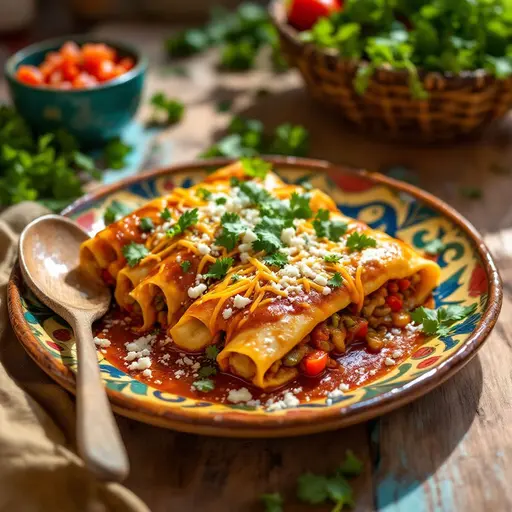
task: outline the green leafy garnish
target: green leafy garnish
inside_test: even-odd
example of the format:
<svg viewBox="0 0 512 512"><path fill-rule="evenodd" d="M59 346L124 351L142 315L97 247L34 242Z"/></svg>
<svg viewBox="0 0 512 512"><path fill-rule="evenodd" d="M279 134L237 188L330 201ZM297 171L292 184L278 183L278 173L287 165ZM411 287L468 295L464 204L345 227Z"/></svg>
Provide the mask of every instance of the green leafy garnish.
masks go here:
<svg viewBox="0 0 512 512"><path fill-rule="evenodd" d="M129 244L125 245L122 249L123 256L125 257L129 266L133 267L138 264L141 260L149 254L148 249L142 244L132 242Z"/></svg>
<svg viewBox="0 0 512 512"><path fill-rule="evenodd" d="M155 226L151 218L147 217L144 217L140 219L140 229L144 232L149 232L153 230Z"/></svg>
<svg viewBox="0 0 512 512"><path fill-rule="evenodd" d="M357 457L355 455L352 450L347 450L346 457L344 461L339 468L339 472L343 475L348 477L360 475L362 473L364 466L363 462Z"/></svg>
<svg viewBox="0 0 512 512"><path fill-rule="evenodd" d="M312 223L317 237L320 238L327 238L330 240L337 242L346 232L348 228L348 224L340 221L329 221L330 212L325 209L318 210Z"/></svg>
<svg viewBox="0 0 512 512"><path fill-rule="evenodd" d="M463 186L465 187L461 187L459 191L462 196L467 198L470 199L478 199L482 198L483 194L483 192L481 188L470 186Z"/></svg>
<svg viewBox="0 0 512 512"><path fill-rule="evenodd" d="M209 377L213 375L217 374L217 370L215 367L211 366L204 366L199 369L198 374L201 377Z"/></svg>
<svg viewBox="0 0 512 512"><path fill-rule="evenodd" d="M265 256L263 260L267 265L271 266L275 266L281 268L285 266L288 262L288 258L287 255L281 252L278 252Z"/></svg>
<svg viewBox="0 0 512 512"><path fill-rule="evenodd" d="M290 214L291 218L304 219L308 219L312 217L313 213L310 206L310 199L309 194L301 195L296 192L292 192L290 199Z"/></svg>
<svg viewBox="0 0 512 512"><path fill-rule="evenodd" d="M218 280L224 278L227 273L229 269L233 264L234 262L233 258L229 257L224 257L222 258L218 258L209 268L207 273L203 274L204 278L209 278Z"/></svg>
<svg viewBox="0 0 512 512"><path fill-rule="evenodd" d="M217 205L222 205L226 203L227 202L227 198L223 197L220 197L216 199L215 202Z"/></svg>
<svg viewBox="0 0 512 512"><path fill-rule="evenodd" d="M423 306L417 308L411 313L411 317L414 322L422 325L422 330L426 335L446 336L449 334L451 326L456 322L472 314L476 311L477 305L473 304L470 306L450 305L445 307L441 307L436 310L423 307Z"/></svg>
<svg viewBox="0 0 512 512"><path fill-rule="evenodd" d="M237 274L233 274L231 277L231 281L234 282L236 282L240 280L241 278L241 276Z"/></svg>
<svg viewBox="0 0 512 512"><path fill-rule="evenodd" d="M258 238L253 243L253 249L256 251L265 251L268 255L276 252L282 247L281 234L282 230L292 225L290 221L280 218L275 218L265 217L255 226L254 231Z"/></svg>
<svg viewBox="0 0 512 512"><path fill-rule="evenodd" d="M212 192L204 188L198 188L196 192L197 196L204 200L207 200L212 196Z"/></svg>
<svg viewBox="0 0 512 512"><path fill-rule="evenodd" d="M170 220L172 216L171 213L171 212L167 207L160 213L160 217L164 220Z"/></svg>
<svg viewBox="0 0 512 512"><path fill-rule="evenodd" d="M423 249L425 253L433 255L436 255L443 251L446 247L446 243L445 245L440 239L434 239L426 244Z"/></svg>
<svg viewBox="0 0 512 512"><path fill-rule="evenodd" d="M209 46L209 39L207 34L201 30L195 29L190 29L180 33L176 36L169 38L166 42L166 48L170 56L175 57L186 57L202 51Z"/></svg>
<svg viewBox="0 0 512 512"><path fill-rule="evenodd" d="M103 156L105 164L108 168L115 169L121 169L125 167L126 163L126 157L133 151L133 147L123 142L119 137L115 137L108 142L104 148L103 152Z"/></svg>
<svg viewBox="0 0 512 512"><path fill-rule="evenodd" d="M251 177L264 179L271 168L271 164L259 158L242 158L241 163L245 174Z"/></svg>
<svg viewBox="0 0 512 512"><path fill-rule="evenodd" d="M191 264L191 262L189 261L183 261L185 262L181 262L180 265L181 268L184 273L187 273L190 268Z"/></svg>
<svg viewBox="0 0 512 512"><path fill-rule="evenodd" d="M132 209L126 205L114 199L112 202L106 209L103 217L105 225L111 224L119 220L132 212Z"/></svg>
<svg viewBox="0 0 512 512"><path fill-rule="evenodd" d="M309 133L303 126L297 125L293 125L288 122L277 127L268 152L271 154L299 156L307 156L309 149Z"/></svg>
<svg viewBox="0 0 512 512"><path fill-rule="evenodd" d="M153 95L151 99L151 104L154 108L156 114L161 113L164 115L164 122L169 125L178 123L182 118L185 110L185 106L181 101L167 97L164 92L158 92Z"/></svg>
<svg viewBox="0 0 512 512"><path fill-rule="evenodd" d="M328 254L324 256L324 261L332 263L334 263L338 262L341 258L341 256L340 255L332 254Z"/></svg>
<svg viewBox="0 0 512 512"><path fill-rule="evenodd" d="M207 359L215 361L220 351L217 347L213 345L210 345L206 347L205 351L205 355Z"/></svg>
<svg viewBox="0 0 512 512"><path fill-rule="evenodd" d="M339 272L335 272L333 276L328 280L327 285L332 288L337 288L341 286L343 282L343 278Z"/></svg>
<svg viewBox="0 0 512 512"><path fill-rule="evenodd" d="M256 183L250 181L248 182L243 182L238 184L241 193L247 197L251 202L251 204L259 205L272 199L269 193Z"/></svg>
<svg viewBox="0 0 512 512"><path fill-rule="evenodd" d="M246 226L241 220L239 214L228 212L221 217L221 224L222 230L219 236L215 240L215 244L226 248L230 251L232 251L236 245L240 234L246 230Z"/></svg>
<svg viewBox="0 0 512 512"><path fill-rule="evenodd" d="M260 500L263 504L266 512L283 512L283 507L284 501L280 493L276 492L274 493L270 493L264 494L260 496Z"/></svg>
<svg viewBox="0 0 512 512"><path fill-rule="evenodd" d="M182 233L189 227L195 225L198 221L198 210L196 207L195 209L189 210L183 213L175 224L167 231L167 235L170 237L176 236Z"/></svg>
<svg viewBox="0 0 512 512"><path fill-rule="evenodd" d="M375 239L369 236L364 233L360 233L356 231L349 235L347 242L347 247L352 251L359 251L369 247L376 247L377 243Z"/></svg>
<svg viewBox="0 0 512 512"><path fill-rule="evenodd" d="M206 393L214 390L215 389L215 385L214 381L210 379L205 378L196 381L191 385L198 391Z"/></svg>

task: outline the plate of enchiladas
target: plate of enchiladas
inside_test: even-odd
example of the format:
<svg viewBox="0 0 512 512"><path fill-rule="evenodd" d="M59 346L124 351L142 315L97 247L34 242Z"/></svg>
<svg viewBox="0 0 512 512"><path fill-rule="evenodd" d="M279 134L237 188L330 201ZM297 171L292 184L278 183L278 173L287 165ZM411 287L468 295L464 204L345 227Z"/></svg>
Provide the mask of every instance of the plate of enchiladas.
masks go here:
<svg viewBox="0 0 512 512"><path fill-rule="evenodd" d="M379 174L337 167L326 162L292 158L246 158L239 161L206 160L153 171L104 187L72 204L62 213L74 220L91 236L80 248L80 271L112 288L111 310L93 327L101 375L115 412L151 424L188 432L233 437L272 437L304 434L338 428L385 413L423 395L450 377L474 356L491 331L501 307L501 281L491 256L476 230L452 208L422 190ZM73 334L68 324L39 302L24 285L18 268L14 269L9 285L9 307L14 330L29 354L50 376L67 389L74 392L77 363Z"/></svg>

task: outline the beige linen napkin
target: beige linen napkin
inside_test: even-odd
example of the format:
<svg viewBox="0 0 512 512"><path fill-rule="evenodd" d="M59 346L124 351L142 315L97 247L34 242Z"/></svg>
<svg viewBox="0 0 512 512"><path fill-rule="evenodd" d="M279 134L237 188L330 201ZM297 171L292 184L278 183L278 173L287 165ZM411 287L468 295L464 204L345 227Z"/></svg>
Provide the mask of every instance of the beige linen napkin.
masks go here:
<svg viewBox="0 0 512 512"><path fill-rule="evenodd" d="M48 377L28 356L16 338L9 324L6 301L6 286L11 268L16 258L18 237L24 226L33 219L47 212L40 205L33 203L22 203L8 209L0 215L0 511L15 511L28 512L51 511L66 512L148 511L147 507L131 492L119 484L101 484L85 469L82 462L74 452L74 403L70 395Z"/></svg>

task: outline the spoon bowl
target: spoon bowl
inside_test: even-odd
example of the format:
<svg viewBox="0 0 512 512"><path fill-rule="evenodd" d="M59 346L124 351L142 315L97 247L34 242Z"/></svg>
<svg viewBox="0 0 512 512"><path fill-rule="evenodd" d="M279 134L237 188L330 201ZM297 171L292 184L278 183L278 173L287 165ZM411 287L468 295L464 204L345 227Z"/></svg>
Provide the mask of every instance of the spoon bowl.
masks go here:
<svg viewBox="0 0 512 512"><path fill-rule="evenodd" d="M31 222L21 234L19 242L19 259L21 271L26 283L40 300L72 326L75 335L78 363L77 386L77 431L78 449L87 467L100 478L104 480L122 481L127 475L129 468L128 459L102 382L92 332L92 322L105 314L110 304L111 292L99 279L95 281L81 272L79 266L79 251L81 243L90 237L71 220L57 215L46 215Z"/></svg>

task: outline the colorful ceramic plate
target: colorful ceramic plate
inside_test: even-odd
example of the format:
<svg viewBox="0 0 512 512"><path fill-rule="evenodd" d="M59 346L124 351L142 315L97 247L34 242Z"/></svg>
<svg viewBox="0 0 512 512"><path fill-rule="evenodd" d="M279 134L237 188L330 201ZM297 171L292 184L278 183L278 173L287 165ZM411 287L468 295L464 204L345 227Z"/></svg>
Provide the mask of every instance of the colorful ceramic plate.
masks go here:
<svg viewBox="0 0 512 512"><path fill-rule="evenodd" d="M374 173L352 171L320 161L278 158L273 160L278 173L285 179L296 183L308 177L313 185L325 190L335 199L343 213L362 220L372 227L384 230L393 236L398 236L420 250L431 240L439 237L445 246L437 258L442 270L442 281L435 293L436 306L451 304L477 305L476 312L453 326L448 335L430 339L407 359L381 378L332 400L328 406L326 399L303 404L294 409L271 412L262 409L244 410L237 406L221 405L165 393L135 379L112 365L98 352L100 368L111 402L118 413L145 422L184 431L212 435L246 437L252 436L263 437L298 435L332 429L362 421L394 409L424 394L443 382L466 364L476 353L487 337L495 322L501 306L502 292L500 277L491 256L475 229L450 207L432 196L414 187ZM9 307L12 324L19 339L33 359L54 379L72 393L75 387L76 356L72 332L67 324L35 299L23 285L18 268L14 268L9 287ZM135 207L154 197L162 195L175 186L188 187L203 178L208 169L227 164L226 160L213 160L181 165L154 171L128 179L84 197L66 209L64 214L74 219L92 235L103 227L103 212L107 205L114 199Z"/></svg>

